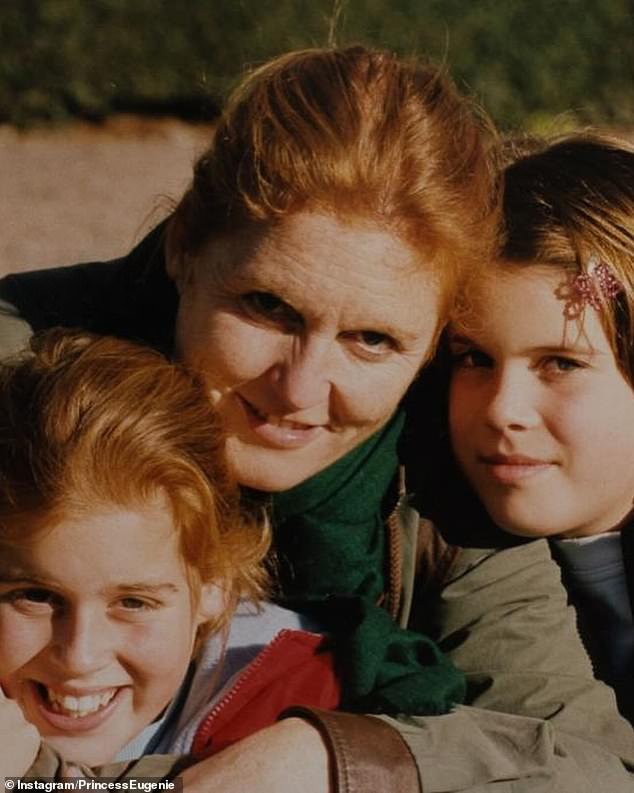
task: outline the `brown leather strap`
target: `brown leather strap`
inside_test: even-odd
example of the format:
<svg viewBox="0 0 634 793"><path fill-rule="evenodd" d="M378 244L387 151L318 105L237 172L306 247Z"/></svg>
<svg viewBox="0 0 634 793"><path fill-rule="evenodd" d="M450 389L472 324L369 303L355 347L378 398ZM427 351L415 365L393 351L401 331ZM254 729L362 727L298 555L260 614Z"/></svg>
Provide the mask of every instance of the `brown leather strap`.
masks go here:
<svg viewBox="0 0 634 793"><path fill-rule="evenodd" d="M403 793L423 793L416 764L410 751L397 730L381 719L369 716L304 708L292 708L282 713L282 718L293 716L303 718L318 729L327 746L331 762L331 793Z"/></svg>

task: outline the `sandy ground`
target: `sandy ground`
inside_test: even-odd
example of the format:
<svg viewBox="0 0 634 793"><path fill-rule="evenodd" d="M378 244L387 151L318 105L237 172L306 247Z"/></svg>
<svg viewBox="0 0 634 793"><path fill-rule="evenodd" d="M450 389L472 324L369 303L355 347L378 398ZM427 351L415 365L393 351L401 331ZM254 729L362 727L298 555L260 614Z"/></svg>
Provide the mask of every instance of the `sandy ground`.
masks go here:
<svg viewBox="0 0 634 793"><path fill-rule="evenodd" d="M76 125L67 128L20 133L9 127L0 127L0 171L2 178L0 197L0 275L15 271L111 258L123 254L151 227L169 211L170 204L180 196L189 181L193 161L209 140L210 128L188 125L174 120L152 121L120 116L103 127Z"/></svg>

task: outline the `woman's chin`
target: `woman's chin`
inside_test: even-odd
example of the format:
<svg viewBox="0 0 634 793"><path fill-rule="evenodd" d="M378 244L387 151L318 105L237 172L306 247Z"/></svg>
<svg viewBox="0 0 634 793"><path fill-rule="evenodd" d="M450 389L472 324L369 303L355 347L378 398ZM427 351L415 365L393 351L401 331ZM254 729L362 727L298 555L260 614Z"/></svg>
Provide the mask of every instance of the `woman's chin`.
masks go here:
<svg viewBox="0 0 634 793"><path fill-rule="evenodd" d="M336 459L336 456L331 459L325 455L321 449L302 449L300 454L297 450L285 450L275 449L244 441L236 436L229 438L227 444L227 455L230 466L239 483L244 487L264 492L281 492L292 488L320 471Z"/></svg>

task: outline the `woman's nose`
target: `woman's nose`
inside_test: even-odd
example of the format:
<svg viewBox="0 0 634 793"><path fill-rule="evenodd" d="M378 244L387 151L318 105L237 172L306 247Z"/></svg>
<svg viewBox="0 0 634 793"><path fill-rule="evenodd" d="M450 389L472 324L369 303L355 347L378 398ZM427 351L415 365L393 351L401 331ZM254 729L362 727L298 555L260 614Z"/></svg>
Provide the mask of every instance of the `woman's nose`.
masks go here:
<svg viewBox="0 0 634 793"><path fill-rule="evenodd" d="M486 422L493 428L500 431L513 430L517 431L533 428L539 421L539 412L537 407L535 390L528 377L524 377L518 372L508 372L502 372L496 377L492 378L486 411Z"/></svg>
<svg viewBox="0 0 634 793"><path fill-rule="evenodd" d="M54 629L54 661L63 671L66 676L84 676L100 669L109 661L113 653L112 639L106 617L93 612L70 612L59 617Z"/></svg>
<svg viewBox="0 0 634 793"><path fill-rule="evenodd" d="M304 342L296 339L291 342L280 363L274 370L273 377L276 390L286 412L291 412L309 409L328 402L331 387L332 373L332 351L326 340L311 340Z"/></svg>

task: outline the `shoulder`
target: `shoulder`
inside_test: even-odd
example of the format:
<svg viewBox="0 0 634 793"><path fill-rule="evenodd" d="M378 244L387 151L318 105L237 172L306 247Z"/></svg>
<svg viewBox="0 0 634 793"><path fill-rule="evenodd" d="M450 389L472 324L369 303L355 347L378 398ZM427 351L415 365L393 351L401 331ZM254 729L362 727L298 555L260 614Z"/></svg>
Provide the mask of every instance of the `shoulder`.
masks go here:
<svg viewBox="0 0 634 793"><path fill-rule="evenodd" d="M166 274L163 252L164 224L149 233L134 250L124 257L105 262L93 262L9 275L0 281L0 326L23 344L31 333L57 326L79 328L99 333L116 335L145 342L157 347L170 348L177 301L176 289Z"/></svg>

